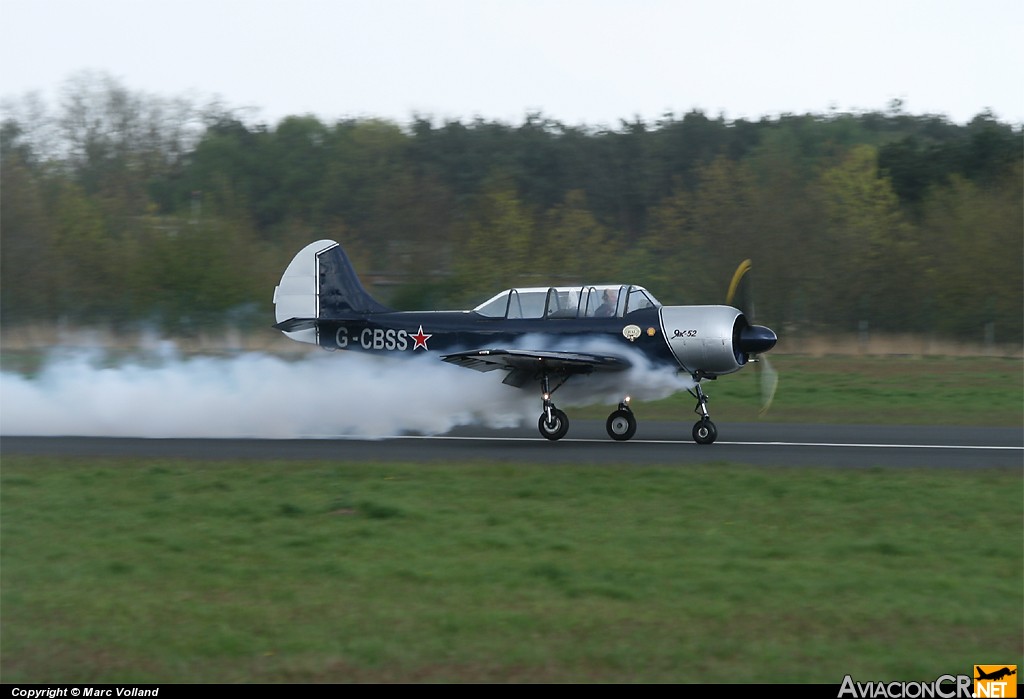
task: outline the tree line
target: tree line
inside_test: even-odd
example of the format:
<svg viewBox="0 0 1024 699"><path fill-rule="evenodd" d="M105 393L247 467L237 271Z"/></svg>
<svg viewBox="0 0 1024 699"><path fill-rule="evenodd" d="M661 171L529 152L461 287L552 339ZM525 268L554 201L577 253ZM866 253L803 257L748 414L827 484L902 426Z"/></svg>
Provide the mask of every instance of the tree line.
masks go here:
<svg viewBox="0 0 1024 699"><path fill-rule="evenodd" d="M623 121L615 128L567 125L537 113L516 124L479 119L438 121L416 114L405 126L383 119L342 119L329 124L311 115L289 116L269 126L228 107L135 92L106 76L69 79L55 108L32 96L4 102L0 139L0 320L4 322L155 322L180 333L211 322L272 323L271 294L285 265L304 244L321 237L339 240L385 302L400 308L469 307L507 286L617 281L642 284L665 303L722 303L732 270L744 258L753 258L758 319L793 332L871 328L980 340L986 331L999 341L1018 342L1024 337L1024 204L1021 125L1007 124L987 111L960 125L940 115L908 115L897 102L878 112L787 115L732 121L695 111L651 121Z"/></svg>

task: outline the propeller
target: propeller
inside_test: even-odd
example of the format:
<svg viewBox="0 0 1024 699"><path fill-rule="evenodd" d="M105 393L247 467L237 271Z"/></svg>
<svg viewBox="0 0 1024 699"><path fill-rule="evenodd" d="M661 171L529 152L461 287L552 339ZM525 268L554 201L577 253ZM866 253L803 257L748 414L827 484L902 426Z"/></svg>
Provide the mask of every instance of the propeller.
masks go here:
<svg viewBox="0 0 1024 699"><path fill-rule="evenodd" d="M761 395L761 405L759 416L766 414L774 398L779 380L778 373L762 353L772 348L777 340L775 333L766 327L754 324L754 309L753 296L750 279L745 277L752 267L751 259L745 259L739 265L733 275L727 293L726 304L735 306L744 313L750 325L741 331L739 341L741 350L749 354L759 367L759 379ZM734 300L738 294L740 298L739 305L734 304Z"/></svg>

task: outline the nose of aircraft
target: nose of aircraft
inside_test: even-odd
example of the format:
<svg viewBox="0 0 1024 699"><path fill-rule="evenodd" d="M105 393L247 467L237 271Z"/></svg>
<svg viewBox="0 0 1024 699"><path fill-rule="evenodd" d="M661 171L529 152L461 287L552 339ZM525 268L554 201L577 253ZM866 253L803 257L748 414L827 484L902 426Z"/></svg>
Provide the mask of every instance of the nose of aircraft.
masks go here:
<svg viewBox="0 0 1024 699"><path fill-rule="evenodd" d="M744 354L749 355L761 354L770 350L774 347L777 341L777 336L775 332L768 327L757 325L745 325L740 331L737 345L737 349Z"/></svg>

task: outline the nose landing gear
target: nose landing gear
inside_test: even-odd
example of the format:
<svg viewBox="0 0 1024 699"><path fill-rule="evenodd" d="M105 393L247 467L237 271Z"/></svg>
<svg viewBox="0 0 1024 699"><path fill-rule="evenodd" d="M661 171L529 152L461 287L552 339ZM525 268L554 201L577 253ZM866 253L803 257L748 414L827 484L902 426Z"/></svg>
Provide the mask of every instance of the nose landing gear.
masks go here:
<svg viewBox="0 0 1024 699"><path fill-rule="evenodd" d="M695 412L701 415L700 420L694 424L692 431L692 435L695 442L704 445L711 444L717 439L717 428L710 418L707 408L708 397L702 390L699 383L699 377L694 377L698 382L693 390L688 391L698 400Z"/></svg>

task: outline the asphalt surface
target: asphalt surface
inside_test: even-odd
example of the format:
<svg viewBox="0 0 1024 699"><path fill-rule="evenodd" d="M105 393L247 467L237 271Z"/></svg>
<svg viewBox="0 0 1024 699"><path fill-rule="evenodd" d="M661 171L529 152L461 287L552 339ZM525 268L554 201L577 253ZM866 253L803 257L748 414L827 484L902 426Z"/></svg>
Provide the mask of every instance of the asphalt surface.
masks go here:
<svg viewBox="0 0 1024 699"><path fill-rule="evenodd" d="M641 423L633 440L617 443L607 437L603 421L573 421L567 437L554 443L541 438L534 427L500 430L463 427L441 436L406 435L376 439L317 437L302 439L150 439L94 437L29 437L7 436L0 438L0 455L96 456L126 458L161 458L253 460L318 460L372 462L451 463L468 462L512 462L599 465L685 465L730 462L759 466L1013 468L1024 467L1024 428L992 428L937 426L822 425L755 423L718 423L719 437L714 445L695 445L690 436L691 423Z"/></svg>

